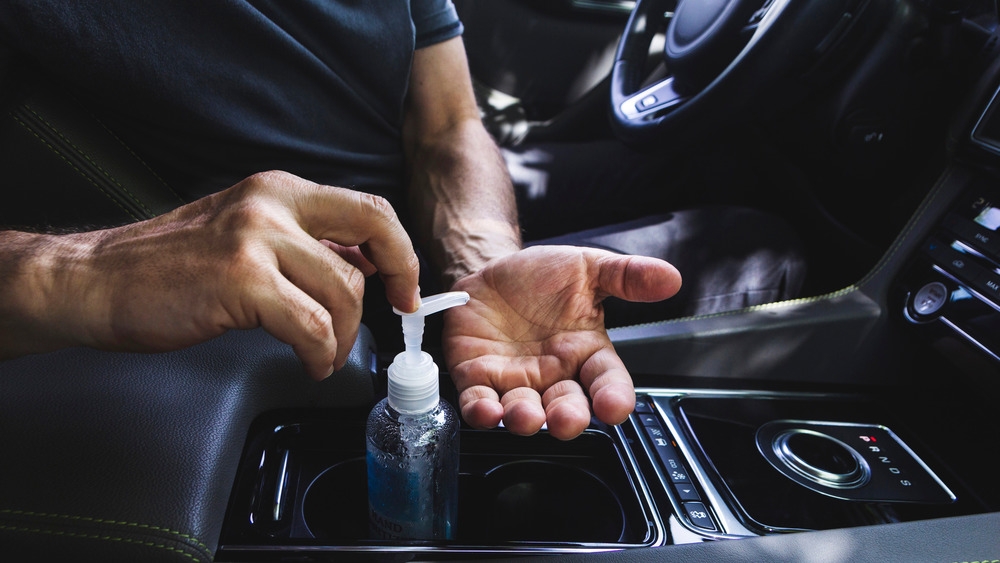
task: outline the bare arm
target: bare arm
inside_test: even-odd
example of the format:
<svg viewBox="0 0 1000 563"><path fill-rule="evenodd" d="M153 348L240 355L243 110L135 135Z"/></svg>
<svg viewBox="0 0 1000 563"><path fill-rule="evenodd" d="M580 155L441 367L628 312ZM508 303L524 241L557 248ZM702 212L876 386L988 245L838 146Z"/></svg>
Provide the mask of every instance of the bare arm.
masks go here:
<svg viewBox="0 0 1000 563"><path fill-rule="evenodd" d="M494 142L482 125L474 97L463 44L459 37L416 51L411 77L403 133L410 180L409 195L421 246L429 252L430 258L441 271L447 288L462 278L481 269L490 260L513 253L522 247L512 186L502 158Z"/></svg>
<svg viewBox="0 0 1000 563"><path fill-rule="evenodd" d="M0 231L0 358L76 345L116 350L163 351L182 348L208 339L230 329L246 329L261 326L294 348L311 376L321 379L344 364L358 332L365 275L377 269L385 281L389 302L403 309L414 310L418 267L409 239L385 199L344 189L321 186L282 172L257 174L228 189L151 220L107 230L59 236Z"/></svg>

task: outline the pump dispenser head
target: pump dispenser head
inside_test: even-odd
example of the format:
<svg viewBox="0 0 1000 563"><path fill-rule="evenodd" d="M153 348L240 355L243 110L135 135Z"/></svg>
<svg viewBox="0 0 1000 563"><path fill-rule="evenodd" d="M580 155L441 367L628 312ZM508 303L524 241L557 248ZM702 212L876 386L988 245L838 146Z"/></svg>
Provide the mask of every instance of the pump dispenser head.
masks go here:
<svg viewBox="0 0 1000 563"><path fill-rule="evenodd" d="M434 408L439 401L438 377L439 371L430 354L421 350L425 316L453 307L466 304L470 298L467 292L448 292L422 299L417 311L408 314L394 308L394 312L401 316L405 350L397 355L388 370L388 401L390 406L398 412L406 414L418 414L426 412Z"/></svg>

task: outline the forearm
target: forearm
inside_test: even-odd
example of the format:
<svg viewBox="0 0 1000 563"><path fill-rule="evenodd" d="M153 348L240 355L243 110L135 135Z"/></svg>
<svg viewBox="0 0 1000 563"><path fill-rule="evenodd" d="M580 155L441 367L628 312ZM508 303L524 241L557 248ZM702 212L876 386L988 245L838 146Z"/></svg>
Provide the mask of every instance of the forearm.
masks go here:
<svg viewBox="0 0 1000 563"><path fill-rule="evenodd" d="M74 312L76 307L85 307L94 286L88 282L87 258L91 252L95 235L88 233L60 236L6 231L0 233L0 358L8 358L31 353L42 352L76 344L89 344L80 323L83 319Z"/></svg>
<svg viewBox="0 0 1000 563"><path fill-rule="evenodd" d="M431 142L415 145L409 159L411 207L414 211L418 238L430 259L439 269L446 287L465 276L478 270L489 261L521 249L521 243L514 195L504 162L496 146L478 120L466 120L435 136Z"/></svg>

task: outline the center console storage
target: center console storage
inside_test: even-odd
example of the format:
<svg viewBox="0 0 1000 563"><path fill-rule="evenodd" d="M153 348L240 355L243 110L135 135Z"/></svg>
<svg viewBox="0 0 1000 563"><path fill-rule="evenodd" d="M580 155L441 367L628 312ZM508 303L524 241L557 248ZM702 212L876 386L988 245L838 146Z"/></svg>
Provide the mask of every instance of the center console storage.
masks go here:
<svg viewBox="0 0 1000 563"><path fill-rule="evenodd" d="M369 532L363 413L333 412L320 413L276 413L256 422L244 456L223 534L220 558L242 559L271 555L338 553L363 553L377 557L402 551L434 553L437 557L474 553L576 552L662 545L666 536L657 524L644 482L615 428L589 430L573 441L561 442L544 432L528 437L514 436L505 431L460 430L459 516L456 540L443 542L374 539Z"/></svg>
<svg viewBox="0 0 1000 563"><path fill-rule="evenodd" d="M560 441L543 432L525 438L502 431L460 430L459 525L455 541L378 540L369 532L363 411L275 412L255 422L247 443L222 536L218 560L277 559L291 556L317 559L352 554L375 559L468 557L472 554L515 554L591 552L810 530L818 530L938 518L989 511L990 505L938 455L947 452L940 442L927 446L925 429L914 430L912 422L925 416L904 398L889 403L859 396L750 391L639 389L635 412L620 427L593 426L573 441ZM910 410L901 411L892 406L905 403Z"/></svg>

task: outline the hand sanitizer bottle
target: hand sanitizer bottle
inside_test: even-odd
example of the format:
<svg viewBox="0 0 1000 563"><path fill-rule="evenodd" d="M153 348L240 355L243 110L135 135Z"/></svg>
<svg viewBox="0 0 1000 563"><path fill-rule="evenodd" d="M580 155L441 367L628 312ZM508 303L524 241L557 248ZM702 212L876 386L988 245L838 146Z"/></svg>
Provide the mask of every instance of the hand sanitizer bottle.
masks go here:
<svg viewBox="0 0 1000 563"><path fill-rule="evenodd" d="M464 292L450 292L423 299L417 311L409 314L393 310L402 317L405 351L397 355L388 370L388 396L377 404L368 416L366 431L370 531L374 539L454 540L457 521L457 498L459 451L459 420L453 408L439 397L439 371L431 356L421 350L425 316L467 302L470 296Z"/></svg>

